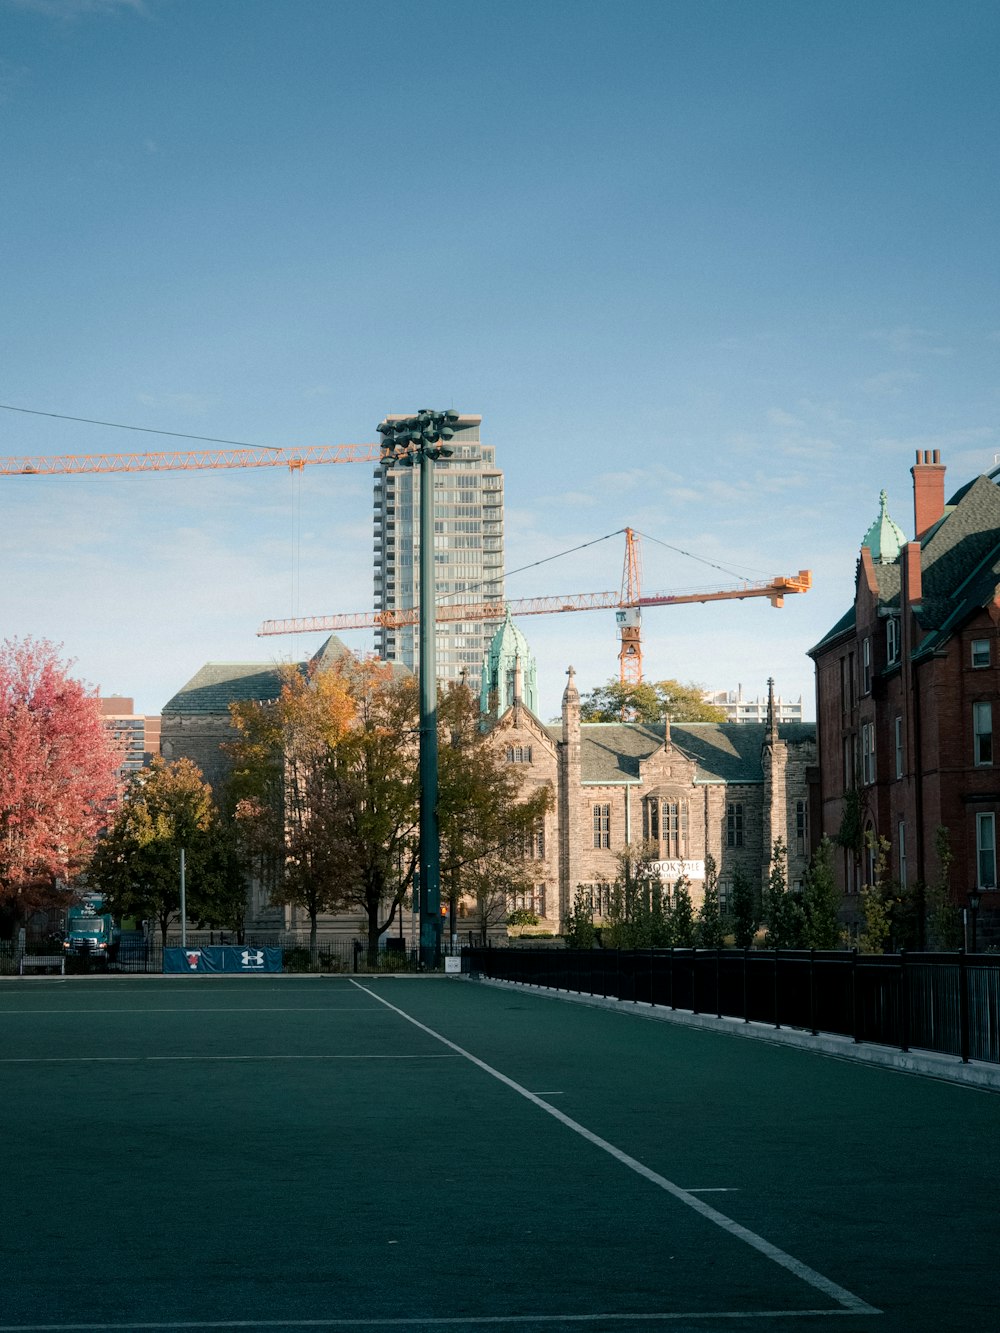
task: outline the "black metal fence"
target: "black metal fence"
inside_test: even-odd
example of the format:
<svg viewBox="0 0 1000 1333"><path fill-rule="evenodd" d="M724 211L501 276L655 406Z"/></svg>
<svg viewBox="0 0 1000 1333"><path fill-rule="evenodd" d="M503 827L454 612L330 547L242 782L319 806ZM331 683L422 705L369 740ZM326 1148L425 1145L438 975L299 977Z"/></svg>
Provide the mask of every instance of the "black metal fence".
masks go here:
<svg viewBox="0 0 1000 1333"><path fill-rule="evenodd" d="M848 1036L854 1041L925 1050L1000 1064L1000 957L959 953L863 955L856 952L696 950L562 950L530 948L466 949L464 970L490 978L773 1025Z"/></svg>

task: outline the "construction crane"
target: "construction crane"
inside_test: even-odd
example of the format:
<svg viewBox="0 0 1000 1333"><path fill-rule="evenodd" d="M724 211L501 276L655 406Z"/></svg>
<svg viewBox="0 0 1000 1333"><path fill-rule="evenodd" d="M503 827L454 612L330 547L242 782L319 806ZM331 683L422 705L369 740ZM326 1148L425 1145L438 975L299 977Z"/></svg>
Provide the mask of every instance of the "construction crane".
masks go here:
<svg viewBox="0 0 1000 1333"><path fill-rule="evenodd" d="M807 592L811 585L811 571L801 569L797 575L756 583L746 583L732 589L681 594L662 593L642 594L638 534L626 528L626 551L622 587L619 592L602 592L443 605L436 606L436 620L442 624L466 620L502 621L509 609L510 615L521 616L614 608L620 633L619 665L622 683L642 682L641 608L765 597L776 607L782 607L785 595ZM257 632L259 636L314 632L331 632L372 628L397 628L419 624L419 606L399 609L265 621Z"/></svg>
<svg viewBox="0 0 1000 1333"><path fill-rule="evenodd" d="M376 444L342 444L323 446L308 446L297 449L249 447L220 450L205 450L115 454L0 457L0 475L92 474L182 470L252 468L286 466L292 471L298 471L311 464L378 462L381 447Z"/></svg>
<svg viewBox="0 0 1000 1333"><path fill-rule="evenodd" d="M756 583L746 582L732 589L684 594L642 594L639 536L628 527L621 591L592 593L438 606L435 618L442 623L466 620L501 621L508 611L519 616L614 608L620 636L619 662L621 683L642 682L641 611L643 607L765 597L776 607L781 607L785 595L806 592L811 586L811 572L801 569L797 575ZM272 467L284 466L299 472L309 465L378 462L382 450L380 444L345 444L294 448L244 446L217 450L189 450L81 455L20 456L0 457L0 476L72 474L99 474ZM419 623L419 608L264 621L257 636L381 627L396 628Z"/></svg>

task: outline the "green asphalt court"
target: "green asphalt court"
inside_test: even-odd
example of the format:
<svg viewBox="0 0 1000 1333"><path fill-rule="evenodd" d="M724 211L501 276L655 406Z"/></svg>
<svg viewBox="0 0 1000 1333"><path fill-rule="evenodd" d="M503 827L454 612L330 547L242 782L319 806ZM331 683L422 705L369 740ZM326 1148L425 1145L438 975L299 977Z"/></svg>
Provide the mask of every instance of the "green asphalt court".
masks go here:
<svg viewBox="0 0 1000 1333"><path fill-rule="evenodd" d="M83 1330L322 1329L623 1333L628 1330L808 1330L862 1333L998 1329L1000 1097L994 1093L577 1004L544 993L445 977L187 977L6 979L0 983L0 1127L5 1151L0 1180L0 1333Z"/></svg>

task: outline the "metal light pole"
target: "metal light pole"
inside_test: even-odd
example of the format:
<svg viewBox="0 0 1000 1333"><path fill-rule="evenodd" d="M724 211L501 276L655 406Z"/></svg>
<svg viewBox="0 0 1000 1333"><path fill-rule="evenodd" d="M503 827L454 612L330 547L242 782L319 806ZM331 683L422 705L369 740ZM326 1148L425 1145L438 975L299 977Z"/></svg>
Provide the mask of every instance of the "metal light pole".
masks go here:
<svg viewBox="0 0 1000 1333"><path fill-rule="evenodd" d="M434 491L433 462L454 452L444 444L453 437L458 412L436 412L422 408L415 417L386 420L377 427L383 439L380 465L420 466L419 625L420 644L419 667L420 703L419 738L420 820L419 846L420 918L420 961L425 968L435 969L440 965L441 947L440 886L440 845L437 806L438 794L437 697L434 538Z"/></svg>
<svg viewBox="0 0 1000 1333"><path fill-rule="evenodd" d="M968 892L968 897L971 920L971 943L970 952L974 955L977 951L977 917L981 902L981 895L979 889L973 889Z"/></svg>

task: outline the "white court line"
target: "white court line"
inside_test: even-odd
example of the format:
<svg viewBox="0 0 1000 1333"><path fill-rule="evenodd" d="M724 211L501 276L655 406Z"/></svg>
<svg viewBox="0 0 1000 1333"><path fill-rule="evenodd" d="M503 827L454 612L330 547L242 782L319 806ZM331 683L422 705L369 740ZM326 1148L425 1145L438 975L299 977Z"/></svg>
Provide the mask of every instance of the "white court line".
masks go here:
<svg viewBox="0 0 1000 1333"><path fill-rule="evenodd" d="M226 1055L191 1054L187 1055L166 1056L162 1055L127 1057L0 1057L0 1065L104 1063L132 1064L158 1062L239 1062L282 1061L286 1062L307 1061L368 1060L377 1061L410 1060L446 1060L458 1058L453 1055L413 1055L351 1054L335 1055L329 1054L315 1055L281 1054Z"/></svg>
<svg viewBox="0 0 1000 1333"><path fill-rule="evenodd" d="M859 1311L842 1309L805 1309L803 1310L639 1313L585 1314L552 1314L500 1316L367 1318L145 1322L114 1323L0 1324L0 1333L131 1333L143 1330L258 1329L329 1328L456 1327L508 1325L621 1323L773 1319L853 1315Z"/></svg>
<svg viewBox="0 0 1000 1333"><path fill-rule="evenodd" d="M459 1054L579 1135L737 1239L742 1241L813 1288L834 1300L847 1312L855 1314L878 1314L882 1312L750 1230L630 1156L501 1072L353 979L352 983L408 1022Z"/></svg>
<svg viewBox="0 0 1000 1333"><path fill-rule="evenodd" d="M130 1015L156 1013L199 1013L288 1013L308 1012L337 1014L345 1012L378 1014L378 1011L369 1006L308 1006L228 1007L204 1007L173 1006L161 1007L122 1008L118 1007L100 1008L62 1008L0 1009L0 1019L8 1015L46 1014L71 1015L74 1019L83 1014L117 1014Z"/></svg>

